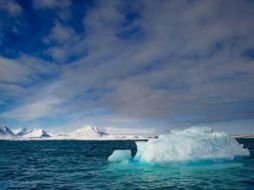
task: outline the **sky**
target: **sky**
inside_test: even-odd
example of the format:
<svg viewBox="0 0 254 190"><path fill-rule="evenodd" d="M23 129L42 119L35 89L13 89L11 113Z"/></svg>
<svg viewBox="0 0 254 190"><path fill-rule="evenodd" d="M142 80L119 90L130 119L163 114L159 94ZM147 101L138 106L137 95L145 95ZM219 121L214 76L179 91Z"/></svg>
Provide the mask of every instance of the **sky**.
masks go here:
<svg viewBox="0 0 254 190"><path fill-rule="evenodd" d="M134 1L120 0L0 0L0 122L13 129L18 127L39 128L54 130L70 131L88 124L97 126L116 133L163 133L176 128L185 128L191 126L209 126L217 130L225 131L231 134L239 134L254 133L254 1L250 0L141 0Z"/></svg>

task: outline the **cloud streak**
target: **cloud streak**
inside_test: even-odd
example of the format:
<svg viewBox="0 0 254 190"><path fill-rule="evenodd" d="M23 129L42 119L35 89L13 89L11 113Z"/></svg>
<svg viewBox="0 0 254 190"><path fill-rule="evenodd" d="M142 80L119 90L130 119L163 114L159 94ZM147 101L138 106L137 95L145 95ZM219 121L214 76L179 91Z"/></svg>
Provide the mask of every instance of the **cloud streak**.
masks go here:
<svg viewBox="0 0 254 190"><path fill-rule="evenodd" d="M62 100L52 97L48 97L44 99L43 99L33 102L28 103L18 107L1 115L3 117L13 119L19 119L22 121L32 120L44 117L54 113L55 109L55 108L61 101Z"/></svg>
<svg viewBox="0 0 254 190"><path fill-rule="evenodd" d="M0 2L0 10L2 10L6 11L9 15L14 17L20 15L22 12L22 7L15 1L13 0L5 1L6 0Z"/></svg>
<svg viewBox="0 0 254 190"><path fill-rule="evenodd" d="M68 122L77 122L70 115L76 115L85 120L89 112L93 113L99 110L95 118L101 117L101 123L108 125L114 125L111 119L117 117L121 118L117 124L124 125L129 121L134 121L129 125L138 125L138 121L163 121L167 125L180 126L246 119L252 119L254 115L254 90L253 86L254 78L254 61L252 52L254 48L253 3L249 1L185 1L141 1L130 3L126 1L95 1L90 5L83 5L82 9L86 10L82 17L73 21L74 11L69 14L72 8L80 5L66 1L60 6L53 1L34 1L34 7L43 11L63 9L67 10L68 19L52 18L52 27L40 38L45 46L41 52L43 56L49 56L50 61L43 61L43 58L35 58L31 56L22 56L17 59L6 58L2 56L0 68L0 88L6 96L16 91L22 95L22 100L16 105L2 113L2 117L30 120L35 120L40 118L55 117L60 113L71 120ZM35 83L37 86L27 87L21 85ZM52 80L46 81L51 75L55 75ZM43 99L39 94L43 89ZM22 91L29 90L29 94ZM32 109L37 110L32 114Z"/></svg>

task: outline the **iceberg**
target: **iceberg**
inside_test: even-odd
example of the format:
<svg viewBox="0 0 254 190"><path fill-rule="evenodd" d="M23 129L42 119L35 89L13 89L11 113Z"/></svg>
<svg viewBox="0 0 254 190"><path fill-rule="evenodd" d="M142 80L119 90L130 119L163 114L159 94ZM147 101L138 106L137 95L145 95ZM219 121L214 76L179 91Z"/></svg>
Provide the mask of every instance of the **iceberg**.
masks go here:
<svg viewBox="0 0 254 190"><path fill-rule="evenodd" d="M120 162L127 161L131 159L131 150L116 150L109 156L108 161L113 162Z"/></svg>
<svg viewBox="0 0 254 190"><path fill-rule="evenodd" d="M162 135L155 139L151 139L146 142L136 142L137 148L137 153L134 159L141 162L150 163L163 163L183 161L210 160L215 160L219 159L226 160L232 160L239 156L248 156L250 155L249 151L240 144L232 137L223 132L217 132L213 131L213 129L205 127L193 127L183 130L175 130L171 131L168 135Z"/></svg>

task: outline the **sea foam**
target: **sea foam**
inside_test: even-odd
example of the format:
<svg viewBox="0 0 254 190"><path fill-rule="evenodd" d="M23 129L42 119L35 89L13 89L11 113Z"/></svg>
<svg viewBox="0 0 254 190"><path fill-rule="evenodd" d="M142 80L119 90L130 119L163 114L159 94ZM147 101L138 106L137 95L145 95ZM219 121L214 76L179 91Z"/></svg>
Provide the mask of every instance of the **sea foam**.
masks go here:
<svg viewBox="0 0 254 190"><path fill-rule="evenodd" d="M160 136L156 139L151 139L147 142L136 142L137 148L137 153L134 159L141 162L152 163L162 163L182 161L209 160L219 159L228 160L232 160L236 157L240 156L248 156L250 155L249 151L240 144L233 138L223 132L217 132L213 131L213 129L205 127L193 127L183 130L172 130L169 134Z"/></svg>

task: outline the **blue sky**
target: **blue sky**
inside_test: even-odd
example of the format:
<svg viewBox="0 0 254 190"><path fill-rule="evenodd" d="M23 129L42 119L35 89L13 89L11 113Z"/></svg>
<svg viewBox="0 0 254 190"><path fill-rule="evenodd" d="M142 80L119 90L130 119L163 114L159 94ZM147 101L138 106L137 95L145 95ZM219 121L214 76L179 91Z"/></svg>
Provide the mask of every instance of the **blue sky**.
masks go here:
<svg viewBox="0 0 254 190"><path fill-rule="evenodd" d="M249 0L239 0L226 1L222 0L208 1L183 0L163 1L144 0L136 1L117 1L109 0L103 1L61 0L61 4L56 0L2 0L0 4L0 123L4 123L13 128L21 127L51 129L69 131L87 124L91 124L117 132L158 133L172 129L196 125L201 126L208 126L231 133L254 133L254 2Z"/></svg>

